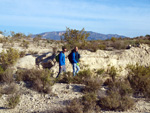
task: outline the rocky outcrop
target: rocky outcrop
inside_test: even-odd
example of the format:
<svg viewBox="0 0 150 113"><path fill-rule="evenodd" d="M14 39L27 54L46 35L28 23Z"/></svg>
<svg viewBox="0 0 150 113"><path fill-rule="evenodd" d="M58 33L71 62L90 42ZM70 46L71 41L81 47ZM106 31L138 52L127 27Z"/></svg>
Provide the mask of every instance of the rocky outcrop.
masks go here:
<svg viewBox="0 0 150 113"><path fill-rule="evenodd" d="M31 69L36 68L35 59L37 58L31 55L28 55L24 57L19 59L15 65L16 68L27 69Z"/></svg>
<svg viewBox="0 0 150 113"><path fill-rule="evenodd" d="M95 52L91 52L86 50L82 50L78 52L81 54L81 62L79 63L81 68L84 69L84 68L88 68L92 70L96 70L102 68L106 69L110 67L110 66L114 66L114 67L118 68L120 75L126 75L126 73L127 73L125 69L128 64L132 64L135 65L137 63L141 65L148 66L150 65L150 47L146 45L141 45L138 47L133 47L130 49L123 50L119 50L109 51L99 50ZM72 71L72 67L67 58L66 61L66 65L67 71ZM55 72L59 71L58 70L58 64L57 64L51 68ZM67 55L69 53L66 53L66 57Z"/></svg>
<svg viewBox="0 0 150 113"><path fill-rule="evenodd" d="M129 49L123 50L119 50L109 51L99 50L95 52L91 52L86 50L79 50L79 52L81 56L81 62L79 63L81 68L81 69L88 68L92 70L96 70L102 68L106 69L110 67L110 66L114 66L119 69L122 69L120 70L119 70L121 75L125 75L126 74L126 70L125 69L128 64L132 64L134 65L137 63L141 65L148 66L150 65L150 47L146 45L141 45L138 47L132 47ZM52 70L55 74L54 76L56 76L56 73L58 73L58 68L59 66L57 62L56 64L55 58L55 54L49 53L47 53L37 57L34 57L30 55L20 59L17 64L16 66L21 68L25 68L29 69L37 67L36 64L41 68L48 68ZM69 61L67 57L69 53L68 51L66 54L66 67L67 71L72 71L72 66Z"/></svg>

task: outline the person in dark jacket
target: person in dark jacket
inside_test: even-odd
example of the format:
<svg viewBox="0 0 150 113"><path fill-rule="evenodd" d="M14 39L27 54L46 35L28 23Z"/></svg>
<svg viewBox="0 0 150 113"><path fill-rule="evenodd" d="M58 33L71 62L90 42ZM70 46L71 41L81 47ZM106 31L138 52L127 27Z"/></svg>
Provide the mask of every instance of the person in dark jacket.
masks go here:
<svg viewBox="0 0 150 113"><path fill-rule="evenodd" d="M79 63L80 54L78 52L78 47L75 47L73 51L72 52L72 60L73 72L73 76L77 76L75 75L79 72L80 68L79 65L78 61Z"/></svg>
<svg viewBox="0 0 150 113"><path fill-rule="evenodd" d="M62 50L59 55L59 72L56 78L58 78L60 74L62 71L65 72L66 72L65 61L65 54L63 54L67 51L66 47L62 47Z"/></svg>

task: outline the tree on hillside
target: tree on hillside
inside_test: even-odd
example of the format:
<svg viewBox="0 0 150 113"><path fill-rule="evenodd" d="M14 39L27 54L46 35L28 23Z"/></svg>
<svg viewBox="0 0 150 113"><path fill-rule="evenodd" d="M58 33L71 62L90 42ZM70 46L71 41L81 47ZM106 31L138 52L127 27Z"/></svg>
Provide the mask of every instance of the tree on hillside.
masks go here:
<svg viewBox="0 0 150 113"><path fill-rule="evenodd" d="M34 40L32 41L37 42L42 39L42 36L40 35L35 35L37 36L32 39Z"/></svg>
<svg viewBox="0 0 150 113"><path fill-rule="evenodd" d="M85 31L84 28L80 31L79 30L66 28L66 32L62 35L61 40L63 40L67 42L67 43L70 47L71 48L78 45L85 45L88 37L90 34Z"/></svg>

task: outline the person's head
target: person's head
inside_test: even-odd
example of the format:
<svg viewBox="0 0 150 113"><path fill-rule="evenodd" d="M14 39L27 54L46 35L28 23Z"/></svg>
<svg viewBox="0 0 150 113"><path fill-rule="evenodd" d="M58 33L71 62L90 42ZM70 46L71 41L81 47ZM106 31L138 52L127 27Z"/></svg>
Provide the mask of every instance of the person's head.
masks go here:
<svg viewBox="0 0 150 113"><path fill-rule="evenodd" d="M77 46L74 48L75 52L79 51L78 50L78 47Z"/></svg>
<svg viewBox="0 0 150 113"><path fill-rule="evenodd" d="M68 51L67 50L67 49L64 45L62 48L63 53L64 52Z"/></svg>

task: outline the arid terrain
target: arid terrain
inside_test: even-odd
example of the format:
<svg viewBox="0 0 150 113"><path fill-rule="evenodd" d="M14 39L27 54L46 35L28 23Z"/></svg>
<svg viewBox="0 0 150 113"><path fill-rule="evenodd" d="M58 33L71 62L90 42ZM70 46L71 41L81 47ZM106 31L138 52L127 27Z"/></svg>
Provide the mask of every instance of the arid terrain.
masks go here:
<svg viewBox="0 0 150 113"><path fill-rule="evenodd" d="M1 90L0 91L5 90L9 92L8 89L12 87L16 93L20 95L20 100L17 105L13 108L8 108L8 98L14 93L3 92L0 98L0 113L48 113L55 112L55 110L65 108L73 99L77 98L81 98L84 94L82 90L86 85L81 83L80 84L72 83L65 83L56 81L51 87L50 93L39 93L38 91L34 90L30 87L28 87L29 83L22 81L17 81L16 78L17 74L15 73L19 70L26 70L30 69L41 70L47 69L46 68L52 72L51 76L54 80L57 74L59 66L55 59L54 52L54 47L57 51L61 51L61 47L63 46L63 43L55 41L54 42L46 43L45 40L40 40L39 42L35 42L30 38L28 47L21 46L22 41L15 41L12 43L8 42L4 43L0 43L0 52L4 51L5 53L10 47L20 52L24 52L23 56L17 59L17 61L9 67L14 71L12 71L13 77L13 82L1 82L0 86ZM107 73L102 74L98 74L97 70L103 69L104 73L105 72L112 67L115 67L116 71L116 78L123 79L127 77L128 73L127 66L130 65L134 65L139 64L146 67L150 66L150 47L145 44L141 44L137 47L132 47L129 49L114 50L110 51L106 50L97 50L96 52L92 52L88 50L83 50L79 49L79 54L80 52L81 58L79 63L80 65L81 71L89 69L92 73L92 76L96 76L102 80L103 82L110 77ZM119 112L126 113L146 113L150 112L150 100L141 96L136 97L131 95L130 96L135 102L132 108L124 111L106 110L102 109L96 112L103 113L115 113ZM69 61L67 57L71 50L65 53L66 57L66 66L67 72L72 72L72 66ZM107 88L106 86L102 85L98 90L100 94L106 96ZM91 111L87 111L87 113L90 113ZM93 113L97 111L92 111ZM69 113L74 113L73 111Z"/></svg>

